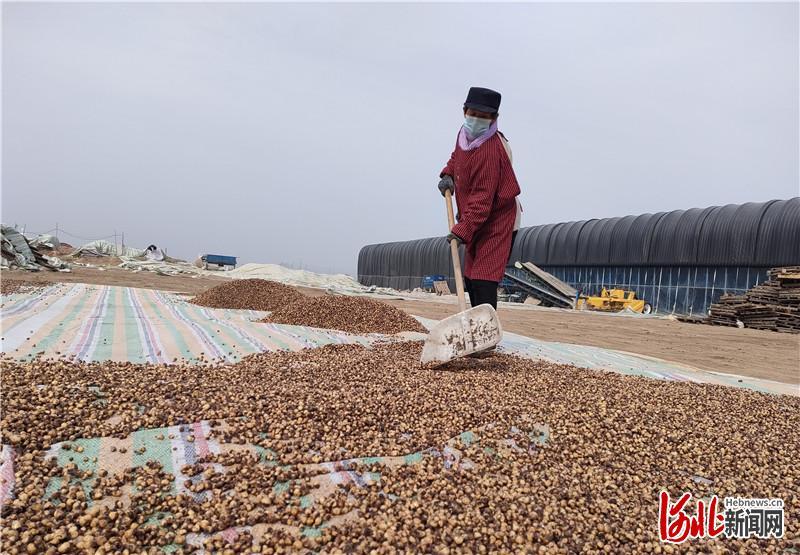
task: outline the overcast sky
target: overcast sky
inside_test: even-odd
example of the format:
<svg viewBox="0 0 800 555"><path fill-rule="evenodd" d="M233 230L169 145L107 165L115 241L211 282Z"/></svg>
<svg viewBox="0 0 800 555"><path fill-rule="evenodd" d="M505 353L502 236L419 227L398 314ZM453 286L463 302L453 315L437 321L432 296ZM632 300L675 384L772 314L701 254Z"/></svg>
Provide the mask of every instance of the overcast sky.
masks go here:
<svg viewBox="0 0 800 555"><path fill-rule="evenodd" d="M461 109L469 85L491 87L503 93L499 126L511 141L524 210L523 225L528 225L797 196L799 183L798 4L440 4L418 5L340 4L2 4L2 221L42 232L58 226L81 237L98 237L124 231L127 245L143 247L153 242L174 255L193 259L200 252L236 255L242 260L293 264L316 270L355 273L358 250L366 244L447 234L446 215L436 184L463 119Z"/></svg>

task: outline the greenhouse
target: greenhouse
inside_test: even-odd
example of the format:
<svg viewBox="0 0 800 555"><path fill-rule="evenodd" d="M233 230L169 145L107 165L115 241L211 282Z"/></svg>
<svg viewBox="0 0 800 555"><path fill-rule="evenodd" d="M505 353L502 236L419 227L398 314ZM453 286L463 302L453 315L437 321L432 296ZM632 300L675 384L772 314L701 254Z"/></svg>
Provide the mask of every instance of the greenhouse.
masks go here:
<svg viewBox="0 0 800 555"><path fill-rule="evenodd" d="M767 271L775 266L800 264L800 196L790 199L703 208L551 224L522 228L517 236L509 265L517 261L534 263L585 294L598 294L602 288L616 287L632 290L651 304L657 313L702 313L725 292L740 293L767 278ZM404 290L420 287L426 275L445 275L454 289L448 245L442 236L408 241L369 245L360 249L357 274L361 283Z"/></svg>

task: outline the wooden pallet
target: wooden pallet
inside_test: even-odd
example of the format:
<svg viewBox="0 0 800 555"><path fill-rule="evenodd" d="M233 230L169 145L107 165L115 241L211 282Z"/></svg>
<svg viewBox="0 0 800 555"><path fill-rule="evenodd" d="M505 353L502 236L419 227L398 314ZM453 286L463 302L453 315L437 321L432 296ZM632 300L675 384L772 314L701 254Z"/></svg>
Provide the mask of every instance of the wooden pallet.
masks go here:
<svg viewBox="0 0 800 555"><path fill-rule="evenodd" d="M447 281L434 281L433 284L435 292L439 295L450 295L451 293L449 286Z"/></svg>
<svg viewBox="0 0 800 555"><path fill-rule="evenodd" d="M718 302L711 305L707 321L711 324L733 326L740 322L748 328L778 331L789 333L800 333L800 266L770 269L768 281L755 286L742 295L724 294Z"/></svg>

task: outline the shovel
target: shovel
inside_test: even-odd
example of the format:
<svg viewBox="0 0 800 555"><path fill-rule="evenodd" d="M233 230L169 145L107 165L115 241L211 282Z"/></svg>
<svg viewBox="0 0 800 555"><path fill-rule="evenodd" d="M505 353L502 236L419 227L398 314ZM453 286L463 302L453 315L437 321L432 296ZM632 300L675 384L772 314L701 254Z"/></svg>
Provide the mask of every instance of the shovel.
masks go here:
<svg viewBox="0 0 800 555"><path fill-rule="evenodd" d="M495 310L490 304L483 304L467 310L457 241L452 239L450 245L460 312L442 320L431 329L425 341L421 358L422 363L436 362L441 363L489 349L497 345L502 340L502 329ZM451 191L447 189L445 197L450 230L455 224Z"/></svg>

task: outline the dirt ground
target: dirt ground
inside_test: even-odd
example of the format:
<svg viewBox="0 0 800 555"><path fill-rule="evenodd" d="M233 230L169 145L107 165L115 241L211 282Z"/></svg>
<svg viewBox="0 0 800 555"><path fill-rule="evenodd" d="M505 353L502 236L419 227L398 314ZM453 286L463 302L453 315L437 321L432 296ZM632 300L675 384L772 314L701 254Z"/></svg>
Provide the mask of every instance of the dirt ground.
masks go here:
<svg viewBox="0 0 800 555"><path fill-rule="evenodd" d="M3 270L0 274L0 279L8 279L50 283L54 282L71 283L84 283L102 285L113 285L162 290L188 294L195 294L227 280L227 278L210 276L191 277L187 275L169 276L158 275L152 272L134 272L120 268L106 267L102 270L95 268L73 267L71 272L58 272L46 271L32 272L21 270Z"/></svg>
<svg viewBox="0 0 800 555"><path fill-rule="evenodd" d="M503 328L510 332L543 340L597 346L669 360L706 370L754 377L795 384L800 383L800 335L758 330L684 323L666 319L629 317L553 309L520 310L500 307L499 314ZM418 316L439 319L453 314L456 309L454 305L416 301L400 301L390 300L389 303Z"/></svg>
<svg viewBox="0 0 800 555"><path fill-rule="evenodd" d="M507 331L543 340L597 346L669 360L706 370L742 375L800 385L800 335L755 330L682 323L665 319L612 316L592 313L544 309L522 310L501 307L499 311L502 324ZM47 282L83 283L126 286L164 290L193 295L226 280L222 277L161 276L151 272L133 272L117 268L98 269L75 267L71 273L47 272L3 271L0 278ZM392 304L411 314L434 319L439 319L455 313L456 305L412 300L387 300ZM303 294L322 295L324 291L300 287Z"/></svg>

